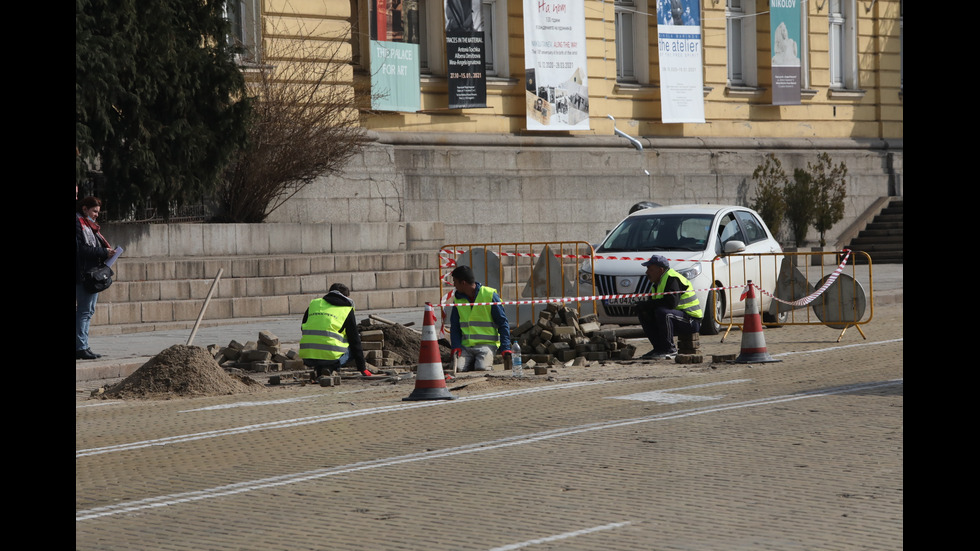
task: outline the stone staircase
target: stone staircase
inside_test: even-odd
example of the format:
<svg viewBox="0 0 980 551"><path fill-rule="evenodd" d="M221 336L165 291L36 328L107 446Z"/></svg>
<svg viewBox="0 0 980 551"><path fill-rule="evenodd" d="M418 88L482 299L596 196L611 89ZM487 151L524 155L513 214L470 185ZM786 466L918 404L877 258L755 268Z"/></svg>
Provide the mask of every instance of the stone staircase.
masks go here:
<svg viewBox="0 0 980 551"><path fill-rule="evenodd" d="M903 263L903 198L892 198L887 206L868 223L848 245L853 250L867 252L874 264L895 263ZM862 254L855 257L856 263L862 263L864 258Z"/></svg>
<svg viewBox="0 0 980 551"><path fill-rule="evenodd" d="M312 299L324 295L333 283L347 284L358 311L411 307L424 308L426 302L439 302L439 250L444 237L441 223L364 223L360 224L274 224L236 225L202 224L118 225L102 228L111 243L124 247L124 254L114 266L114 285L100 294L90 330L91 335L108 335L193 327L205 306L202 324L244 322L258 318L296 316L298 321Z"/></svg>
<svg viewBox="0 0 980 551"><path fill-rule="evenodd" d="M358 310L380 310L394 308L424 306L426 301L438 302L439 276L434 252L402 251L382 254L374 253L192 257L180 258L141 258L127 259L115 266L116 277L112 286L100 295L91 330L92 335L120 334L155 330L187 328L193 326L206 302L207 306L201 323L266 317L291 316L301 317L311 299L324 295L335 281L347 285ZM220 269L221 275L211 297L206 300Z"/></svg>

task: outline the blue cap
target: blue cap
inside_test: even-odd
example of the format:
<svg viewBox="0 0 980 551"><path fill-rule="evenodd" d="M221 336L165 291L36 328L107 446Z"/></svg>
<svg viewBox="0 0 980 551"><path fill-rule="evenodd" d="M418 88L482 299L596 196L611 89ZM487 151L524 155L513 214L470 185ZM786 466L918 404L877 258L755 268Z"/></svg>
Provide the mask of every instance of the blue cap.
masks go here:
<svg viewBox="0 0 980 551"><path fill-rule="evenodd" d="M648 266L652 265L659 266L665 268L669 268L669 264L668 260L664 257L660 255L652 255L648 261L642 263L643 266Z"/></svg>

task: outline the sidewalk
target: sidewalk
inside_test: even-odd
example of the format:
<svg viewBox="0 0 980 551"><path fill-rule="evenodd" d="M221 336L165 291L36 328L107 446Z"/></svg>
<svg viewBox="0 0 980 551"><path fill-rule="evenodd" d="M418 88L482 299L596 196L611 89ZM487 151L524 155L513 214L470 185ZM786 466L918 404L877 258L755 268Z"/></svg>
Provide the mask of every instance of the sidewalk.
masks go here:
<svg viewBox="0 0 980 551"><path fill-rule="evenodd" d="M191 335L193 324L188 324L187 328L99 336L95 327L90 338L91 349L103 356L96 360L76 360L76 382L126 377L155 355L175 344L186 344ZM282 343L295 346L300 340L300 316L203 321L190 344L198 346L218 345L223 346L234 340L243 343L256 340L260 331L269 331L278 336ZM874 305L903 303L903 264L884 264L873 266L874 286ZM423 321L424 308L403 308L397 309L357 312L358 322L373 314L394 322L405 324L413 323L420 329ZM868 283L862 282L866 290Z"/></svg>

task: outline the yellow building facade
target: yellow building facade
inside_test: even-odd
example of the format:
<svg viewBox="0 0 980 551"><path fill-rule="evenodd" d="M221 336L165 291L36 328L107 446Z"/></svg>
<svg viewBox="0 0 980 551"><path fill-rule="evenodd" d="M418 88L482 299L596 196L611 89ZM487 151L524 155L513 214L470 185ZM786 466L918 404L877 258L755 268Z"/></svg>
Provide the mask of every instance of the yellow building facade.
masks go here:
<svg viewBox="0 0 980 551"><path fill-rule="evenodd" d="M800 55L804 96L800 105L772 106L768 4L764 1L701 0L705 124L663 124L660 120L660 99L655 2L643 0L585 0L591 129L574 134L610 135L613 129L608 114L640 136L831 138L901 139L903 128L902 67L902 0L798 0L802 10ZM523 0L485 0L486 25L492 26L494 69L488 72L487 108L448 110L445 57L444 9L442 0L413 0L418 2L423 54L421 111L414 113L366 113L362 116L363 127L381 131L406 131L521 134L525 129ZM368 0L247 0L255 3L263 41L290 38L324 43L333 61L351 64L351 78L368 78ZM623 48L630 50L631 76L617 76ZM629 25L632 36L629 45L616 28ZM278 63L275 52L265 52L262 62ZM738 32L741 38L734 47L732 34ZM629 14L627 22L617 18L617 13ZM740 46L740 56L731 51Z"/></svg>
<svg viewBox="0 0 980 551"><path fill-rule="evenodd" d="M517 190L500 198L505 205L546 184L586 205L596 200L587 189L590 183L605 186L601 199L616 204L594 213L593 230L610 227L636 201L750 203L753 196L752 171L770 151L782 156L789 173L828 150L851 170L846 223L862 215L880 197L901 195L903 120L902 61L902 0L796 0L801 8L799 56L801 63L802 97L799 105L772 105L769 3L761 0L700 0L704 123L662 123L656 12L658 0L584 0L589 112L589 130L543 132L526 130L523 0L483 0L484 23L492 65L487 66L487 108L449 109L443 0L389 0L393 5L416 6L420 24L421 108L416 112L370 111L369 14L368 0L243 0L243 12L252 13L255 63L275 66L292 62L285 44L301 43L324 63L343 66L333 79L336 86L347 87L361 100L360 125L370 132L391 163L391 191L404 207L393 215L390 208L351 209L358 199L350 198L345 211L330 211L323 219L356 218L352 211L389 221L440 220L439 209L413 204L432 187L439 202L486 177L515 184ZM273 221L318 221L307 205L336 194L336 180L326 179L320 187L312 186L272 217ZM570 177L568 155L576 159L584 155L603 157L603 170L579 185ZM447 240L470 233L488 234L485 224L462 219L447 222ZM567 231L559 227L539 233L495 231L505 240L548 240ZM376 164L365 159L353 162L349 177L372 179ZM614 126L644 144L639 158L627 142L614 136ZM465 164L446 160L480 154ZM495 192L480 190L467 194L478 198ZM532 165L521 164L531 153L537 157ZM508 162L485 161L492 154Z"/></svg>

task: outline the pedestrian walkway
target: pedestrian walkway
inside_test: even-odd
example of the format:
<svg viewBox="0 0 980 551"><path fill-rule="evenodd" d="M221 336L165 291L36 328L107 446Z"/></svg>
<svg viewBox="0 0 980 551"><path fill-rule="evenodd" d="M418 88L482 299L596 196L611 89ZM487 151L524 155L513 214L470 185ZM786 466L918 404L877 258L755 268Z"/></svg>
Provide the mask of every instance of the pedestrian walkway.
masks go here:
<svg viewBox="0 0 980 551"><path fill-rule="evenodd" d="M76 382L126 377L152 357L174 344L188 344L193 328L190 323L188 327L126 334L101 334L95 327L90 338L91 349L103 356L96 360L76 360ZM298 343L300 336L300 317L280 317L222 320L207 320L202 322L190 344L198 346L216 345L223 346L234 340L243 343L256 340L260 331L269 331L278 336L281 342L288 345ZM881 305L903 302L903 264L881 264L873 267L875 305ZM421 329L424 313L424 308L401 308L395 309L357 312L357 318L359 322L372 314L397 323L406 324L413 323Z"/></svg>

